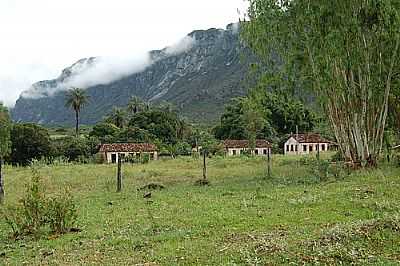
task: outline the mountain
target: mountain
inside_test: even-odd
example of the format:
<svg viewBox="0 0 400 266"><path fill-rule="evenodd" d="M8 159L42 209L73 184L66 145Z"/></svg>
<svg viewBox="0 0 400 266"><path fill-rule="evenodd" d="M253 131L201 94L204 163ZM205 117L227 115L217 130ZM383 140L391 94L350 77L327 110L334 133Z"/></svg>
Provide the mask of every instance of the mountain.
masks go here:
<svg viewBox="0 0 400 266"><path fill-rule="evenodd" d="M218 119L226 103L233 97L244 95L248 86L247 75L249 65L255 61L251 54L240 42L238 24L229 24L225 30L219 29L214 29L194 31L187 36L186 41L178 45L149 53L149 60L140 68L135 70L132 74L126 73L113 80L103 80L96 83L97 79L103 79L102 72L85 87L90 98L90 103L82 110L81 119L83 124L93 124L101 120L115 106L125 106L132 96L137 96L152 103L166 101L174 104L182 115L193 121L209 122ZM57 79L37 82L30 89L22 93L12 111L12 116L15 121L32 122L44 124L72 124L74 120L73 112L64 107L65 93L71 84L78 81L83 74L97 71L96 65L99 58L92 57L80 60L69 68L64 69Z"/></svg>

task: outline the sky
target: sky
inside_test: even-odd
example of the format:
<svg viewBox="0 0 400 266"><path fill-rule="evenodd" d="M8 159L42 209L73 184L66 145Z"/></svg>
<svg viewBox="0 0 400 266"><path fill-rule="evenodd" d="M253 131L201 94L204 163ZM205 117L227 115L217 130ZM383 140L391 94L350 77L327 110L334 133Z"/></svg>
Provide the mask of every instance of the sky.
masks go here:
<svg viewBox="0 0 400 266"><path fill-rule="evenodd" d="M64 68L69 66L82 58L97 56L134 58L151 50L161 49L178 42L193 30L215 28L225 28L227 24L238 21L246 11L247 2L243 0L148 0L144 1L128 0L0 0L0 101L6 105L12 107L22 91L28 89L30 85L38 81L56 78Z"/></svg>

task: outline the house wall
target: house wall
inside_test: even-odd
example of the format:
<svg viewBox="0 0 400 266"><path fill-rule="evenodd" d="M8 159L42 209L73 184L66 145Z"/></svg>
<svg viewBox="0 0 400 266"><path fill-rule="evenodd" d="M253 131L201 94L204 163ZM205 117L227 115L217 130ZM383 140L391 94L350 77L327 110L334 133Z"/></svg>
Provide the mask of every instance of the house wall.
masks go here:
<svg viewBox="0 0 400 266"><path fill-rule="evenodd" d="M116 160L117 162L119 158L119 154L124 154L125 157L127 157L131 155L135 156L139 156L142 154L153 154L154 156L153 160L157 160L158 158L158 153L156 152L144 152L140 153L132 152L107 152L105 156L107 164L108 163L112 163L112 158L114 154L116 158Z"/></svg>
<svg viewBox="0 0 400 266"><path fill-rule="evenodd" d="M319 145L319 150L321 153L325 152L329 150L329 143L298 143L294 138L290 138L284 145L284 154L287 155L304 155L312 153L316 153L318 151L318 147ZM311 152L310 150L310 146L312 150ZM323 148L324 145L324 150Z"/></svg>
<svg viewBox="0 0 400 266"><path fill-rule="evenodd" d="M228 148L227 151L227 156L239 156L242 154L244 154L247 149L248 148ZM271 149L269 148L255 148L254 150L254 154L257 155L265 155L265 157L268 153L268 151L271 155Z"/></svg>

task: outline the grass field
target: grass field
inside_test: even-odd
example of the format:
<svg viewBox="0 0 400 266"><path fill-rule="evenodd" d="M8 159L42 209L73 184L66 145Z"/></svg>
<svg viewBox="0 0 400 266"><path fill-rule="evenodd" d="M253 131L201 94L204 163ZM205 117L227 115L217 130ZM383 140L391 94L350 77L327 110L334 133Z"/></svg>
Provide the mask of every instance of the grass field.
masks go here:
<svg viewBox="0 0 400 266"><path fill-rule="evenodd" d="M38 240L27 239L15 241L9 238L10 232L4 221L0 221L0 264L9 265L195 265L352 265L400 265L400 169L387 165L373 171L360 171L321 183L317 182L309 166L302 165L297 158L287 158L278 156L273 159L273 178L266 178L266 162L260 158L213 158L208 161L210 186L200 187L193 185L201 176L201 161L190 158L152 162L145 165L123 165L123 193L115 193L115 165L65 165L40 167L39 171L50 194L67 186L71 188L79 208L78 226L82 231L61 236L43 237ZM5 169L6 179L6 204L13 204L24 194L24 184L31 178L30 168L9 168ZM152 199L143 199L143 192L136 189L152 182L163 184L167 189L152 192Z"/></svg>

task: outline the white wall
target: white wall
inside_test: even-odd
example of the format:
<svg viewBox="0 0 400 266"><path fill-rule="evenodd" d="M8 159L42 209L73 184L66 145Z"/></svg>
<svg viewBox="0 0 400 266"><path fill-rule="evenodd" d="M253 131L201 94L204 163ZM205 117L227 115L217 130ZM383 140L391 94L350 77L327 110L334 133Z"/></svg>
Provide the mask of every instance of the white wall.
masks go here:
<svg viewBox="0 0 400 266"><path fill-rule="evenodd" d="M287 155L304 155L312 153L316 153L318 151L318 147L319 145L319 150L321 153L329 150L329 143L298 143L292 136L284 145L284 154ZM323 145L325 145L325 149L323 151L322 148ZM310 153L310 147L312 147L312 151ZM306 150L304 150L304 146L306 146ZM297 146L297 151L296 149Z"/></svg>
<svg viewBox="0 0 400 266"><path fill-rule="evenodd" d="M234 156L238 156L244 153L248 149L242 148L238 148L232 149L234 148L228 148L227 151L227 156ZM264 154L264 149L268 154L268 150L269 151L271 155L271 150L268 148L255 148L254 150L254 154L258 155L264 155L266 156L267 154ZM234 155L234 151L236 151L236 154ZM257 153L256 151L258 151L258 154Z"/></svg>
<svg viewBox="0 0 400 266"><path fill-rule="evenodd" d="M126 158L127 157L132 154L134 156L140 156L140 154L145 154L147 153L146 152L140 153L122 152L107 152L106 155L106 159L107 163L112 163L112 155L115 154L116 156L116 161L118 161L119 154L124 154ZM158 158L158 153L156 152L149 152L146 154L155 154L154 155L154 160L157 160Z"/></svg>

